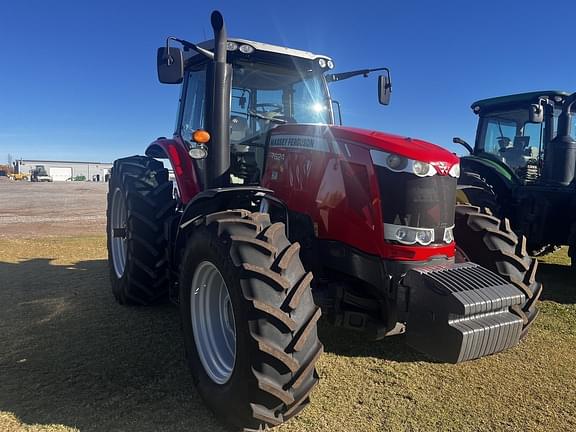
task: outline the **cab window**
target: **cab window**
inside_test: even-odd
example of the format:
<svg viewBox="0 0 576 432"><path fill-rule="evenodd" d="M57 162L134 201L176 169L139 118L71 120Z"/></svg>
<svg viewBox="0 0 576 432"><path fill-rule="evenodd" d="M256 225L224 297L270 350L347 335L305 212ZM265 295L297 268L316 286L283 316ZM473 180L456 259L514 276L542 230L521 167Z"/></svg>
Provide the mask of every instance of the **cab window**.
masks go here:
<svg viewBox="0 0 576 432"><path fill-rule="evenodd" d="M183 139L190 142L192 139L192 135L195 130L204 128L205 122L205 108L206 86L206 71L204 67L203 69L188 72L186 91L184 97L184 106L180 130L180 134Z"/></svg>

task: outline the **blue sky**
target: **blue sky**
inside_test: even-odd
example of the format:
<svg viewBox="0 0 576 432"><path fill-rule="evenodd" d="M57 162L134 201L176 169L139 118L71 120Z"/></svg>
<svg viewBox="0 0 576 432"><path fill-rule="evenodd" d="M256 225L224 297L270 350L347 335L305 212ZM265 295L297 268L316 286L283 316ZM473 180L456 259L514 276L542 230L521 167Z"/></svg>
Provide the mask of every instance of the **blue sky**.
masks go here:
<svg viewBox="0 0 576 432"><path fill-rule="evenodd" d="M345 124L421 138L460 152L450 141L455 134L472 141L476 120L468 106L476 99L510 93L546 89L576 91L574 19L576 3L572 1L537 2L527 1L382 1L349 3L301 1L180 1L162 2L103 0L97 2L8 0L0 3L0 163L4 163L9 152L13 157L108 161L127 155L141 153L156 136L169 136L173 133L179 88L157 83L154 53L169 34L196 41L210 38L209 13L216 8L223 12L230 35L328 54L335 59L336 71L383 66L391 67L394 88L391 106L383 107L377 104L375 78L350 80L333 85L333 97L341 102Z"/></svg>

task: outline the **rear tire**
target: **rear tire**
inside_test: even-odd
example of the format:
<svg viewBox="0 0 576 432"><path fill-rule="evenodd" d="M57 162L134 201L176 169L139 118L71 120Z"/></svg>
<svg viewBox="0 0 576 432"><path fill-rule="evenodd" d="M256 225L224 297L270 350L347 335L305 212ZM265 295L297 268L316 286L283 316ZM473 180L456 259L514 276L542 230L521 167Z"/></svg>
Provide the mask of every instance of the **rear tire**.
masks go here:
<svg viewBox="0 0 576 432"><path fill-rule="evenodd" d="M145 156L134 156L115 161L109 183L107 218L107 237L110 277L113 293L118 303L126 305L147 305L159 302L166 297L168 289L168 263L166 258L167 242L164 232L165 221L174 214L175 203L172 193L172 182L168 180L168 173L161 162Z"/></svg>
<svg viewBox="0 0 576 432"><path fill-rule="evenodd" d="M542 284L535 279L538 263L536 259L530 257L526 249L526 240L523 236L518 238L511 228L508 219L500 219L474 206L457 204L455 212L455 224L454 233L456 244L456 262L471 261L491 270L522 291L527 299L521 307L514 308L511 310L523 319L524 325L521 337L525 336L529 327L538 314L536 304L542 291Z"/></svg>
<svg viewBox="0 0 576 432"><path fill-rule="evenodd" d="M310 287L312 275L304 270L299 257L299 244L288 242L282 223L271 224L267 214L250 212L245 210L232 210L209 215L199 222L188 241L181 268L180 289L180 304L186 351L194 381L200 394L218 418L232 426L259 430L280 424L298 413L308 404L310 393L319 380L314 366L323 349L317 335L316 325L321 310L314 304ZM209 284L192 285L206 268L216 268L225 284L232 310L227 316L233 318L235 341L227 347L234 346L234 358L231 362L226 351L222 357L207 355L215 351L198 338L206 334L206 328L218 327L218 320L207 317L213 324L206 326L192 316L192 309L198 312L198 301L192 295L207 296L200 290L209 288ZM225 364L233 365L232 370L212 368L210 358L225 358ZM205 301L212 307L211 313L216 314L213 301Z"/></svg>

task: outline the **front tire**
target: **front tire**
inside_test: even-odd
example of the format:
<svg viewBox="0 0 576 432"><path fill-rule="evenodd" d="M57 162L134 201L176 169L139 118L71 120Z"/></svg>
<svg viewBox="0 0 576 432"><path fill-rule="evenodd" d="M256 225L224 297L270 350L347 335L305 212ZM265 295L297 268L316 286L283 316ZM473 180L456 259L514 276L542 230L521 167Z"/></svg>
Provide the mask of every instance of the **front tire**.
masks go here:
<svg viewBox="0 0 576 432"><path fill-rule="evenodd" d="M502 209L493 186L487 182L487 180L478 173L474 172L463 172L458 180L458 189L466 198L466 202L462 202L458 204L468 204L482 208L488 208L495 216L500 217Z"/></svg>
<svg viewBox="0 0 576 432"><path fill-rule="evenodd" d="M167 241L164 234L165 221L174 214L175 202L172 195L172 182L168 180L168 173L161 162L145 156L134 156L115 161L109 183L107 215L107 238L110 279L114 296L121 305L148 305L158 302L166 297L168 288L168 263L166 259Z"/></svg>
<svg viewBox="0 0 576 432"><path fill-rule="evenodd" d="M188 241L181 268L180 289L180 304L186 351L194 381L200 394L218 418L235 427L257 429L278 425L300 412L308 404L310 393L319 380L314 366L323 349L317 335L316 323L320 316L320 309L314 304L310 287L311 273L305 272L299 257L299 245L288 241L281 223L271 224L267 214L233 210L208 215L198 224Z"/></svg>
<svg viewBox="0 0 576 432"><path fill-rule="evenodd" d="M530 257L526 248L526 237L519 237L513 232L507 219L499 219L486 211L474 206L457 204L455 211L455 222L454 235L456 243L456 262L462 262L471 261L484 267L497 274L523 292L526 299L523 305L512 309L512 311L522 318L524 325L521 337L526 335L529 327L539 313L536 304L542 291L542 284L535 279L538 265L538 261Z"/></svg>

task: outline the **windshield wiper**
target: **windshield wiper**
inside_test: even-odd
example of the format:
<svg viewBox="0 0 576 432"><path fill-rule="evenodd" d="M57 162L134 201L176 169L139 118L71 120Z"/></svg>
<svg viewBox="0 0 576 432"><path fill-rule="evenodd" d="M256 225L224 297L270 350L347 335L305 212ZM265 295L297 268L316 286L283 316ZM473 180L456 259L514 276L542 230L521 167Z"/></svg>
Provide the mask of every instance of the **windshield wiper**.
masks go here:
<svg viewBox="0 0 576 432"><path fill-rule="evenodd" d="M273 117L269 117L261 113L256 112L251 110L248 110L248 115L252 116L269 121L280 124L286 124L287 122L286 120L278 118Z"/></svg>

